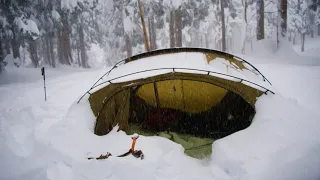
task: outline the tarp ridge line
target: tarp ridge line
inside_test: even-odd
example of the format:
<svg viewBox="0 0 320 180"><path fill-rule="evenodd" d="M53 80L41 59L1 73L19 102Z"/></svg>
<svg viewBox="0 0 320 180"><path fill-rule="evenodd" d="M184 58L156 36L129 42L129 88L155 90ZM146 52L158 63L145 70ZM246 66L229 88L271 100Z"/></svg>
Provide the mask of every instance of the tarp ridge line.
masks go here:
<svg viewBox="0 0 320 180"><path fill-rule="evenodd" d="M122 63L126 64L126 63L142 58L148 57L154 55L158 55L170 53L187 52L197 52L208 53L206 52L221 54L226 56L237 60L246 63L259 73L262 77L263 81L267 81L270 85L272 85L271 83L257 68L247 61L237 56L221 51L204 48L192 48L185 47L181 48L174 48L160 49L143 53L124 59L115 64L113 67L98 80L92 85L90 89L81 96L77 103L79 103L82 99L89 91L98 86L102 84L107 83L105 82L100 84L96 86L97 83L105 77L105 76L110 74L112 70L113 70L118 67L119 64ZM245 80L244 81L251 83L267 90L269 89L267 89L255 83ZM274 92L270 91L270 90L268 91L274 94ZM228 76L226 74L222 74L220 75L224 75ZM241 78L234 77L234 78L241 79ZM208 76L210 73L209 71ZM111 79L110 82L108 83L111 83Z"/></svg>
<svg viewBox="0 0 320 180"><path fill-rule="evenodd" d="M108 76L111 72L111 71L117 67L120 63L125 62L125 60L122 60L120 61L113 66L110 70L103 75L91 86L90 90L86 91L80 98L77 103L79 103L85 95L89 93L89 91L93 89L96 84L101 80L103 80L103 77L107 75Z"/></svg>
<svg viewBox="0 0 320 180"><path fill-rule="evenodd" d="M274 92L260 85L255 83L248 80L243 79L238 77L226 74L212 71L198 69L190 68L157 68L155 69L150 69L146 70L138 71L131 73L116 77L107 81L100 83L93 87L94 88L95 88L104 84L108 82L110 83L112 81L125 77L132 75L133 75L146 72L160 70L171 70L175 69L182 70L190 70L202 72L207 72L215 74L222 75L229 77L235 78L242 81L240 82L244 82L243 81L250 83L266 90L267 90L272 93L275 94ZM173 72L175 72L174 70Z"/></svg>

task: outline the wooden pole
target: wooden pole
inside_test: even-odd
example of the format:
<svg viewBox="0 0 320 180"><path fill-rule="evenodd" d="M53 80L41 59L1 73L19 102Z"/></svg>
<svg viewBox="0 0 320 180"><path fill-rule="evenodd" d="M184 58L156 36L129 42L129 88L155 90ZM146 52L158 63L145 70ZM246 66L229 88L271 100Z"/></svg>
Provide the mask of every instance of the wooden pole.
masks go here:
<svg viewBox="0 0 320 180"><path fill-rule="evenodd" d="M143 30L145 43L145 47L147 52L151 50L150 49L148 39L146 28L146 27L143 15L143 11L142 7L141 2L142 1L138 0L139 9L140 11L140 15L142 23Z"/></svg>

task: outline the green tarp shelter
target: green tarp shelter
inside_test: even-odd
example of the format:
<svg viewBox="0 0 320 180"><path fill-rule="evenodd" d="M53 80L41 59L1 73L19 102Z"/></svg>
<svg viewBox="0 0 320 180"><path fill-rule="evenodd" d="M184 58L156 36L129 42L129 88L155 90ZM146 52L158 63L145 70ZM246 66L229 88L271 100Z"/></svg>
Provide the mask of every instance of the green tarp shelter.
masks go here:
<svg viewBox="0 0 320 180"><path fill-rule="evenodd" d="M115 125L119 125L119 129L128 132L130 131L130 124L134 124L150 132L175 132L195 135L204 138L213 138L213 134L227 135L249 126L255 111L255 101L264 93L272 92L271 85L259 70L243 59L223 52L206 49L194 48L175 48L173 49L164 49L141 54L126 59L118 64L96 82L86 94L89 94L89 100L91 108L96 118L94 133L101 136L109 133Z"/></svg>

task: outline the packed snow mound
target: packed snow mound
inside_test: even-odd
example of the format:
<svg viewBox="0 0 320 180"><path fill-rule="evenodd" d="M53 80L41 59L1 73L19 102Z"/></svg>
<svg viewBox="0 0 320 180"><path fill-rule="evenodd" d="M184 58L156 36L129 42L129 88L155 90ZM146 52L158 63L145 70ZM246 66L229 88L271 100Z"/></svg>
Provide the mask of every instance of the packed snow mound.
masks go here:
<svg viewBox="0 0 320 180"><path fill-rule="evenodd" d="M304 48L304 52L301 51L301 42L294 45L293 44L293 48L299 55L303 56L308 57L318 58L316 59L320 60L320 36L316 36L313 38L306 36L305 43L306 41Z"/></svg>
<svg viewBox="0 0 320 180"><path fill-rule="evenodd" d="M198 177L200 173L210 178L211 174L209 166L203 166L200 161L189 157L184 154L182 146L164 138L156 136L148 137L140 135L135 147L136 150L142 150L145 155L143 161L132 156L122 157L115 157L126 152L130 149L132 141L131 138L134 135L128 135L122 131L117 132L118 128L117 125L107 136L98 136L94 135L93 130L95 119L92 113L88 102L82 102L71 107L65 119L51 129L49 133L51 137L50 144L60 153L70 158L75 179L85 177L89 179L114 178L117 179L126 179L134 177L138 179L153 179L162 178L167 179L175 176L179 179L193 179ZM89 157L98 157L102 154L104 155L108 152L112 154L107 160L88 160Z"/></svg>
<svg viewBox="0 0 320 180"><path fill-rule="evenodd" d="M286 60L287 62L300 60L300 58L296 51L293 49L290 43L291 42L285 41L281 41L281 43L279 43L279 49L276 51L275 56L277 56L279 58Z"/></svg>
<svg viewBox="0 0 320 180"><path fill-rule="evenodd" d="M179 179L192 179L200 176L206 179L214 177L220 179L271 179L299 179L307 177L313 178L320 177L320 159L315 156L320 151L320 144L318 126L318 116L312 112L300 106L294 101L278 95L264 95L256 103L257 113L250 127L213 143L213 153L210 162L194 159L185 155L182 146L164 138L155 136L149 137L142 136L137 140L136 149L144 152L146 158L142 161L132 156L121 158L115 156L125 153L130 148L132 135L128 135L121 131L117 132L118 126L106 136L95 136L93 130L95 119L90 109L89 102L84 101L71 107L66 118L54 127L50 132L52 138L50 143L54 149L70 158L73 162L72 166L75 177L99 178L106 177L125 179L133 176L144 179L155 178L169 178L175 176ZM108 152L114 155L107 159L99 162L95 160L88 162L87 157L97 157ZM278 173L278 168L289 172L286 174ZM288 171L285 167L292 167L295 171ZM129 171L125 175L119 169ZM108 172L103 171L107 166ZM196 171L198 175L193 175Z"/></svg>
<svg viewBox="0 0 320 180"><path fill-rule="evenodd" d="M293 46L287 41L282 41L280 45L279 49L277 49L277 44L276 40L270 39L265 39L254 42L254 52L248 52L245 54L235 54L238 56L250 62L257 64L282 64L291 65L296 64L294 65L320 66L320 55L319 50L320 45L319 40L312 40L310 43L306 44L306 52L301 52L300 47L302 45L297 45Z"/></svg>
<svg viewBox="0 0 320 180"><path fill-rule="evenodd" d="M279 49L277 47L277 41L272 39L263 39L265 40L261 40L254 42L254 50L253 52L249 52L245 55L255 57L255 59L261 60L261 58L268 59L267 63L278 61L281 59L281 63L291 63L296 61L297 60L301 60L297 53L292 47L292 46L289 42L285 41L281 42ZM244 55L239 55L240 57Z"/></svg>
<svg viewBox="0 0 320 180"><path fill-rule="evenodd" d="M15 59L12 54L8 54L3 60L3 61L6 65L7 69L8 68L20 67L21 63L20 59L18 58Z"/></svg>
<svg viewBox="0 0 320 180"><path fill-rule="evenodd" d="M14 114L9 112L11 111L9 109L7 112L3 112L1 118L1 123L2 127L9 127L8 129L4 129L0 132L0 136L4 139L8 148L17 156L22 157L26 157L30 155L33 151L34 136L33 135L33 129L36 124L37 119L35 118L33 112L32 114L32 109L28 108L18 110L18 112ZM18 124L18 122L10 121L5 121L8 119L20 120Z"/></svg>
<svg viewBox="0 0 320 180"><path fill-rule="evenodd" d="M264 57L273 55L277 50L277 45L275 40L269 39L265 39L261 40L253 42L254 51L249 51L248 50L247 55L258 57Z"/></svg>
<svg viewBox="0 0 320 180"><path fill-rule="evenodd" d="M312 112L298 105L295 101L284 98L279 95L268 95L260 98L256 103L257 113L253 120L253 122L247 129L238 132L223 139L213 142L213 148L212 163L216 163L232 176L242 177L245 179L303 179L306 177L313 179L320 176L319 167L320 169L320 158L314 155L320 152L320 144L318 127L319 121L319 117ZM285 171L287 167L291 167L295 170L285 174L279 173Z"/></svg>

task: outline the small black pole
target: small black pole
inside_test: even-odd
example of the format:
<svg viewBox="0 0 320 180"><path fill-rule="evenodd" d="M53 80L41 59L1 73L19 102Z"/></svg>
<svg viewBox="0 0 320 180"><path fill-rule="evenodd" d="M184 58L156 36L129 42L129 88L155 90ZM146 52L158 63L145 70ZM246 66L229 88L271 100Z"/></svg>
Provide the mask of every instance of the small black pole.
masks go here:
<svg viewBox="0 0 320 180"><path fill-rule="evenodd" d="M44 81L44 85L45 97L45 102L47 100L46 95L46 90L45 77L45 68L43 67L42 66L41 71Z"/></svg>

